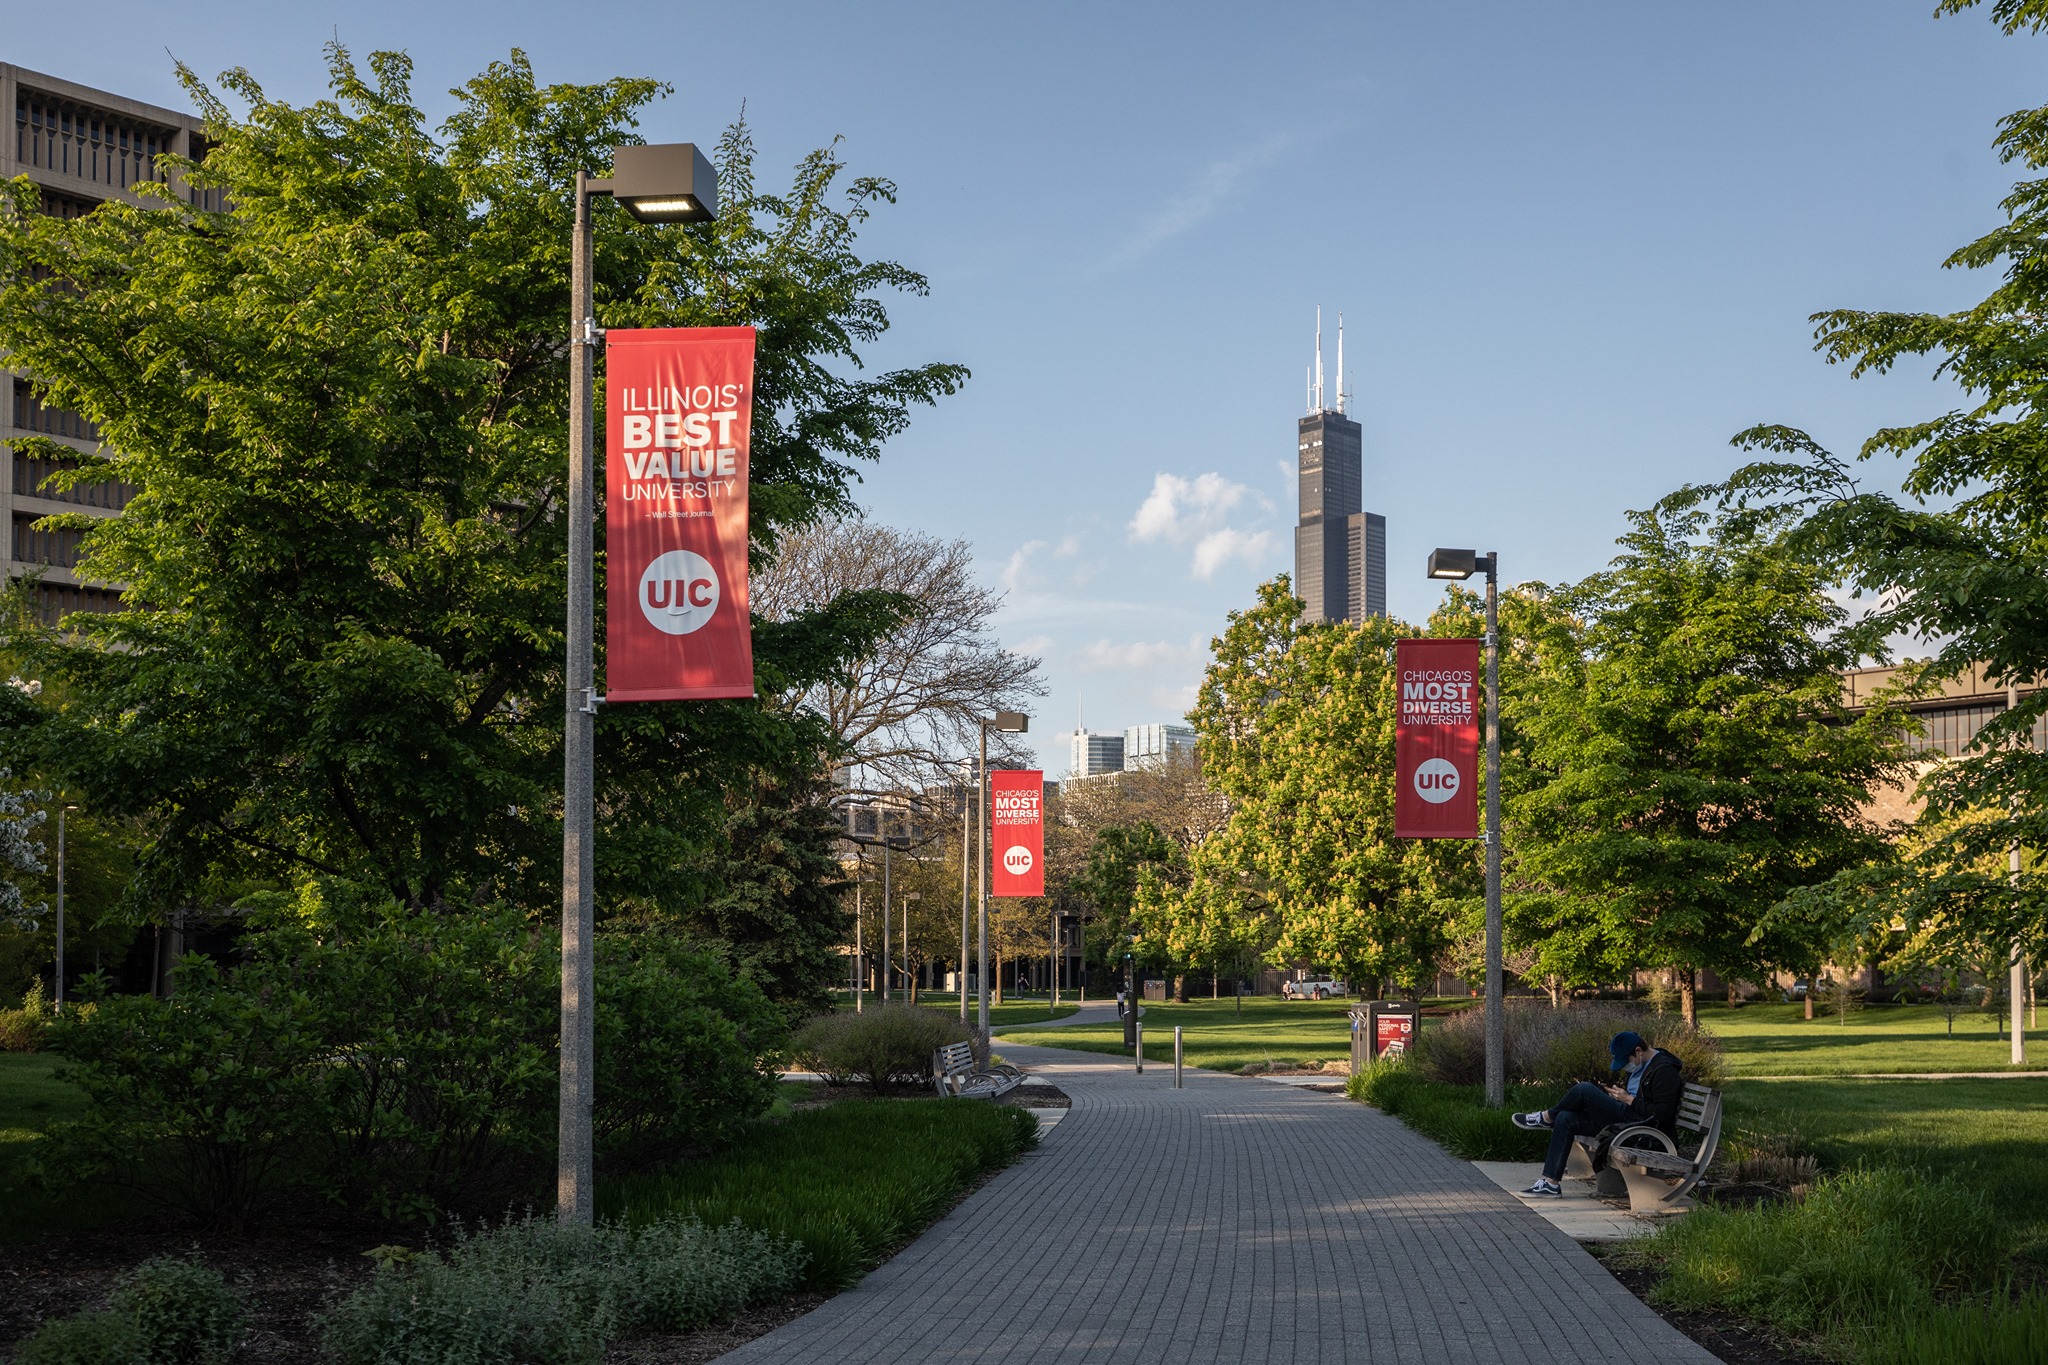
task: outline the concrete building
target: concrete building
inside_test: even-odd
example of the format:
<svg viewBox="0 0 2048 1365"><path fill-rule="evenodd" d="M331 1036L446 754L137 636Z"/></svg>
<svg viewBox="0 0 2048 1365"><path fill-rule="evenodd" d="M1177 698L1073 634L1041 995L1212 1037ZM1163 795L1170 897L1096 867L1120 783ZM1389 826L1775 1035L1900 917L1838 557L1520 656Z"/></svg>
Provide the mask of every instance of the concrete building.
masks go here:
<svg viewBox="0 0 2048 1365"><path fill-rule="evenodd" d="M205 149L201 126L193 116L0 62L0 99L16 111L15 137L0 141L0 178L28 177L40 190L44 213L78 218L109 199L141 204L130 188L139 182L170 179L160 159L169 153L199 159ZM133 493L125 484L97 484L59 493L39 485L62 465L10 452L10 476L0 480L0 525L6 528L4 573L9 580L40 571L37 606L47 620L72 611L113 611L120 597L112 585L83 582L74 573L83 532L36 530L33 523L55 513L116 516ZM35 436L87 454L100 446L97 429L81 415L43 404L28 379L10 372L0 379L0 437ZM202 203L202 192L186 185L180 191L189 202Z"/></svg>
<svg viewBox="0 0 2048 1365"><path fill-rule="evenodd" d="M1180 724L1149 724L1125 728L1123 735L1123 768L1127 771L1164 764L1171 756L1193 756L1197 737L1191 727Z"/></svg>
<svg viewBox="0 0 2048 1365"><path fill-rule="evenodd" d="M1125 739L1123 735L1094 732L1081 729L1070 736L1070 776L1084 778L1123 770L1125 766Z"/></svg>
<svg viewBox="0 0 2048 1365"><path fill-rule="evenodd" d="M1345 414L1342 327L1339 319L1337 382L1334 404L1326 403L1322 371L1322 339L1318 316L1316 356L1308 386L1308 413L1298 421L1298 480L1299 518L1295 533L1294 587L1305 604L1304 620L1361 622L1368 616L1386 613L1386 527L1384 517L1362 509L1362 429Z"/></svg>

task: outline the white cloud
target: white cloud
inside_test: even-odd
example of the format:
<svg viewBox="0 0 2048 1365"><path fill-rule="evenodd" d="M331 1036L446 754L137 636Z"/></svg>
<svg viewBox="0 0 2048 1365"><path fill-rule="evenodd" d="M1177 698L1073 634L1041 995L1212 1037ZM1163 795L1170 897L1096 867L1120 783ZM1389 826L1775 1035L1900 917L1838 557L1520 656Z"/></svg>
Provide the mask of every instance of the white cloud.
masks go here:
<svg viewBox="0 0 2048 1365"><path fill-rule="evenodd" d="M1235 558L1256 565L1269 553L1274 538L1270 531L1249 532L1226 527L1205 535L1196 545L1191 569L1193 576L1205 581L1211 580L1216 570Z"/></svg>
<svg viewBox="0 0 2048 1365"><path fill-rule="evenodd" d="M1012 553L1000 577L1000 582L1005 593L1014 595L1024 590L1027 583L1032 558L1040 551L1047 548L1047 542L1040 540L1032 540L1023 543Z"/></svg>
<svg viewBox="0 0 2048 1365"><path fill-rule="evenodd" d="M1242 201L1236 192L1246 178L1283 157L1301 140L1293 134L1280 134L1228 156L1215 159L1198 170L1188 188L1171 198L1110 256L1106 264L1111 268L1131 264L1165 243L1185 233L1227 205Z"/></svg>
<svg viewBox="0 0 2048 1365"><path fill-rule="evenodd" d="M1218 569L1236 558L1255 564L1273 549L1273 532L1229 526L1230 513L1248 506L1264 516L1272 511L1271 502L1245 485L1235 483L1212 471L1190 479L1162 471L1126 528L1132 540L1142 543L1194 544L1190 575L1208 582Z"/></svg>
<svg viewBox="0 0 2048 1365"><path fill-rule="evenodd" d="M1170 642L1116 641L1105 638L1093 642L1076 651L1072 657L1073 665L1081 670L1111 672L1138 671L1152 672L1183 669L1199 663L1206 656L1206 648L1195 638L1184 645Z"/></svg>

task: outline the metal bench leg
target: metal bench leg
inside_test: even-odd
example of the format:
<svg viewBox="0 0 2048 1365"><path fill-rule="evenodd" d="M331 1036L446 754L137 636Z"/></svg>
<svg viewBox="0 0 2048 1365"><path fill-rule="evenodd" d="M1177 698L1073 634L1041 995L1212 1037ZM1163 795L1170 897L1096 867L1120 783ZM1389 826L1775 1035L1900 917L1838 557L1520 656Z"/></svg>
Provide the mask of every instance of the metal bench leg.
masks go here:
<svg viewBox="0 0 2048 1365"><path fill-rule="evenodd" d="M1693 1201L1679 1193L1680 1183L1671 1177L1646 1171L1621 1161L1614 1161L1609 1169L1618 1170L1626 1183L1631 1212L1637 1214L1659 1214L1683 1211L1693 1207Z"/></svg>

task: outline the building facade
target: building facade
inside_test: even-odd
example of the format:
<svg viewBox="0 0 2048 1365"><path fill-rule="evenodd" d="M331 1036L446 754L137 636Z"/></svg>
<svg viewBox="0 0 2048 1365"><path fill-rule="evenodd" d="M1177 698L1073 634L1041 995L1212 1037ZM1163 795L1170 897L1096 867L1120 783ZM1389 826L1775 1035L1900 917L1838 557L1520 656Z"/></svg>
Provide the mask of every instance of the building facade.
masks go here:
<svg viewBox="0 0 2048 1365"><path fill-rule="evenodd" d="M40 191L42 212L76 218L109 200L143 203L131 190L136 183L171 179L161 159L170 154L198 159L205 150L202 128L195 117L1 62L0 97L15 113L15 136L0 141L0 178L27 177ZM75 574L83 532L36 529L39 519L58 513L116 516L133 493L125 484L101 483L61 492L43 487L45 479L69 462L38 460L10 449L8 477L0 478L0 525L6 528L4 573L9 580L40 574L37 596L40 613L51 620L73 611L112 611L120 600L116 585L84 582ZM96 427L80 415L44 404L27 378L9 371L0 381L0 437L40 437L86 455L100 445ZM202 191L180 185L181 198L201 204Z"/></svg>
<svg viewBox="0 0 2048 1365"><path fill-rule="evenodd" d="M1384 516L1362 510L1362 428L1345 414L1341 318L1338 343L1337 391L1334 405L1325 405L1321 361L1321 336L1318 324L1316 360L1309 385L1309 412L1299 420L1297 449L1299 517L1295 531L1294 588L1305 605L1304 620L1361 622L1368 616L1386 613L1386 529Z"/></svg>
<svg viewBox="0 0 2048 1365"><path fill-rule="evenodd" d="M1125 728L1123 735L1123 767L1127 772L1150 766L1162 766L1174 757L1192 757L1196 744L1195 731L1189 726L1178 724L1150 724Z"/></svg>
<svg viewBox="0 0 2048 1365"><path fill-rule="evenodd" d="M1070 777L1085 778L1123 770L1125 766L1125 739L1123 735L1087 731L1083 728L1070 736Z"/></svg>

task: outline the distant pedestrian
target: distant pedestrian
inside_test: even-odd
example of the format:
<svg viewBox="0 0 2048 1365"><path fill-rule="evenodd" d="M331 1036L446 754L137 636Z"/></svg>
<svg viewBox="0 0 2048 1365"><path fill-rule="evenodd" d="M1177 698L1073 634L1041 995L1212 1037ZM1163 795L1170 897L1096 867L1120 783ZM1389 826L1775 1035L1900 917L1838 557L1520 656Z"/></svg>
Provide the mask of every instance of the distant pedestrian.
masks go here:
<svg viewBox="0 0 2048 1365"><path fill-rule="evenodd" d="M1609 1043L1613 1071L1626 1072L1626 1085L1597 1084L1586 1080L1571 1086L1552 1109L1511 1115L1516 1126L1533 1130L1548 1129L1552 1134L1541 1176L1521 1194L1536 1197L1561 1197L1561 1178L1575 1138L1622 1124L1649 1124L1675 1139L1677 1117L1684 1090L1682 1066L1677 1056L1651 1045L1633 1031L1617 1033Z"/></svg>

